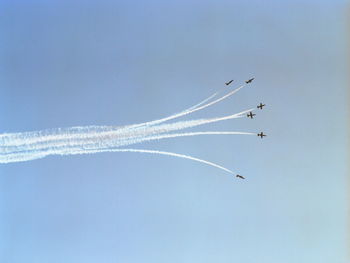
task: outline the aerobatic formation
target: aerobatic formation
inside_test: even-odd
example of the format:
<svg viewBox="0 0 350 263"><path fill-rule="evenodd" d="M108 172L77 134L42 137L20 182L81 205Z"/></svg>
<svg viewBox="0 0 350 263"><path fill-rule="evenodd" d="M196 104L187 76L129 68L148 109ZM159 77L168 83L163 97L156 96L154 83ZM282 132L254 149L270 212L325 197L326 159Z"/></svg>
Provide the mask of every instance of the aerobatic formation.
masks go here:
<svg viewBox="0 0 350 263"><path fill-rule="evenodd" d="M131 145L148 141L187 136L212 135L256 135L262 138L266 136L263 132L257 133L230 131L218 131L184 132L180 133L174 131L178 131L230 119L241 118L246 115L251 118L256 115L252 113L255 109L253 108L234 114L213 118L186 120L188 121L167 122L204 109L226 99L247 85L243 85L233 90L232 90L221 96L217 92L199 103L183 111L164 118L147 122L132 125L122 126L89 126L65 128L60 128L37 131L14 133L6 133L0 134L0 163L9 163L27 161L43 158L50 155L69 155L108 152L130 152L147 153L165 155L188 159L206 164L220 169L232 174L241 179L245 179L244 177L235 173L229 169L212 162L186 155L170 152L143 149L125 148L120 148ZM260 103L257 108L262 109L265 104ZM251 83L254 78L244 82L247 84ZM224 84L229 85L233 80Z"/></svg>

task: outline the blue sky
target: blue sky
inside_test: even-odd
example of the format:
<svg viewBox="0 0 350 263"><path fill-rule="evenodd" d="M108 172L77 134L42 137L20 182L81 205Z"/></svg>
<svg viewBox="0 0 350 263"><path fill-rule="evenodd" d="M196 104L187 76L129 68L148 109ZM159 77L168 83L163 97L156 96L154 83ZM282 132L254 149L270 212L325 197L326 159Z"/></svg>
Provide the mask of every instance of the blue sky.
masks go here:
<svg viewBox="0 0 350 263"><path fill-rule="evenodd" d="M345 1L175 1L170 3L158 1L74 2L32 1L2 1L0 10L0 92L0 132L14 132L83 125L124 125L163 117L186 108L225 86L224 82L233 78L239 83L252 76L257 77L253 84L222 104L197 114L193 118L219 116L254 107L261 101L268 105L254 120L244 119L227 121L196 130L265 131L269 136L264 140L248 136L182 138L142 144L139 148L164 150L187 154L219 163L244 175L246 180L238 180L217 169L189 161L169 157L127 153L112 153L62 157L54 156L34 161L0 166L0 262L270 262L347 262L348 168L346 163L348 126L347 106L348 6Z"/></svg>

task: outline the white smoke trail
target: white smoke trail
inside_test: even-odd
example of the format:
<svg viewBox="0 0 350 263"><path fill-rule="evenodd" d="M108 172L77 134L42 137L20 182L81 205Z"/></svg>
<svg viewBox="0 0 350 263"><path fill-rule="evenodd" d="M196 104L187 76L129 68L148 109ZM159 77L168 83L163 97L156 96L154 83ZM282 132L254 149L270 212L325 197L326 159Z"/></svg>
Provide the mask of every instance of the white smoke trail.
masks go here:
<svg viewBox="0 0 350 263"><path fill-rule="evenodd" d="M14 145L4 145L0 150L0 162L7 162L6 154L11 154L23 152L49 152L52 154L59 154L60 151L67 151L74 148L81 147L88 147L88 149L106 147L117 147L129 145L145 141L150 136L154 135L158 136L164 133L168 133L172 131L195 127L201 125L229 119L243 117L241 116L252 109L227 116L209 119L203 119L179 122L148 127L148 126L134 130L133 129L118 131L120 130L103 132L105 131L84 134L83 136L77 137L74 132L73 135L69 134L69 129L64 129L64 140L61 133L56 139L57 134L47 136L45 141L42 136L38 138L38 132L34 132L34 134L26 133L21 143L18 142Z"/></svg>
<svg viewBox="0 0 350 263"><path fill-rule="evenodd" d="M244 117L244 114L254 110L254 108L237 113L221 117L183 121L165 124L163 122L184 116L211 106L231 96L245 86L242 86L215 100L210 102L219 93L215 93L197 104L181 112L162 119L147 122L138 124L118 127L114 126L92 126L65 128L60 128L48 130L18 133L12 133L0 134L0 163L7 163L25 161L37 159L50 155L62 155L107 152L134 152L160 154L184 158L204 163L231 173L232 171L217 164L190 156L168 152L150 150L128 149L121 149L116 147L126 146L147 141L187 136L210 135L233 135L237 134L250 135L255 135L255 133L224 131L225 132L211 131L202 132L170 133L171 132L191 128L201 125L213 123L220 121Z"/></svg>
<svg viewBox="0 0 350 263"><path fill-rule="evenodd" d="M204 105L193 109L186 111L186 110L179 113L160 119L143 123L133 125L130 127L134 128L142 126L146 126L158 124L169 120L181 117L200 110L204 109L217 103L231 96L237 92L245 86L246 85L243 85L238 88L221 97L216 100Z"/></svg>
<svg viewBox="0 0 350 263"><path fill-rule="evenodd" d="M215 101L210 103L203 106L198 109L198 107L208 101L214 97L218 94L217 92L207 98L199 103L181 112L162 119L157 120L133 125L119 126L86 126L82 127L62 128L41 131L14 133L0 134L0 145L9 146L13 146L23 144L23 138L26 138L25 144L30 143L29 139L32 137L32 142L37 142L42 141L64 139L66 138L66 134L69 133L69 138L86 138L90 135L96 133L107 132L111 131L114 132L119 131L117 132L127 131L133 128L157 124L176 118L180 117L210 106L215 104L227 98L232 95L244 86L242 86L221 97Z"/></svg>
<svg viewBox="0 0 350 263"><path fill-rule="evenodd" d="M131 125L127 125L122 127L110 126L89 126L65 128L59 128L48 130L46 130L35 132L7 133L0 134L0 139L1 145L8 146L12 146L20 144L22 142L21 138L32 136L37 138L33 141L37 142L41 140L48 140L53 139L52 134L54 133L58 133L57 135L53 135L57 139L59 139L59 136L64 136L64 131L68 130L71 135L75 134L78 136L84 136L88 134L93 132L112 131L118 130L132 128L130 127L142 125L142 124ZM210 96L202 101L191 107L180 112L181 113L190 111L202 105L216 96L217 96L218 92L216 92ZM179 113L175 114L178 115Z"/></svg>
<svg viewBox="0 0 350 263"><path fill-rule="evenodd" d="M236 174L231 170L229 169L212 162L201 159L187 155L170 152L153 150L139 149L100 149L96 150L80 151L76 151L73 153L68 153L71 154L80 154L93 153L114 152L129 152L144 153L157 154L170 156L182 158L191 160L206 164L213 167L218 168L231 174Z"/></svg>
<svg viewBox="0 0 350 263"><path fill-rule="evenodd" d="M145 141L158 140L167 138L186 137L192 136L207 135L256 135L255 133L243 132L239 132L221 131L208 131L204 132L197 132L179 133L167 134L155 136L151 136L143 138L142 137L142 142Z"/></svg>
<svg viewBox="0 0 350 263"><path fill-rule="evenodd" d="M210 96L197 104L190 107L182 111L183 112L191 111L192 110L202 105L208 101L209 101L213 98L217 96L218 92L216 92Z"/></svg>
<svg viewBox="0 0 350 263"><path fill-rule="evenodd" d="M49 136L51 140L37 142L34 140L38 139L38 132L34 132L34 134L24 133L25 134L22 139L23 141L21 145L2 146L0 149L0 163L6 163L15 161L32 160L34 155L37 159L47 155L54 154L68 153L80 149L90 150L94 149L118 147L139 143L146 140L148 136L156 135L155 138L163 133L167 133L171 131L183 129L234 118L242 117L243 114L253 109L251 109L239 113L222 117L209 119L202 119L189 121L185 121L169 124L165 124L154 126L128 130L121 132L116 131L100 132L96 132L96 128L92 133L85 134L77 138L75 133L73 131L73 136L71 139L69 133L65 135L65 139L59 141L55 140L55 135ZM68 129L63 129L64 133L70 130ZM55 132L60 133L61 129ZM18 154L18 160L16 157Z"/></svg>
<svg viewBox="0 0 350 263"><path fill-rule="evenodd" d="M61 148L57 147L53 147L40 151L40 149L34 149L26 151L18 152L12 152L8 154L6 160L0 159L0 163L6 163L32 160L42 158L49 155L58 155L79 154L83 154L104 152L119 151L112 146L111 145L107 146L103 144L99 144L98 146L88 145L81 145L67 146ZM232 132L224 131L220 132L216 131L209 131L205 132L195 132L183 133L167 134L156 136L152 136L140 138L137 142L141 142L154 140L158 140L168 138L172 138L189 136L208 135L255 135L255 133L241 132ZM201 159L198 159L190 156L185 158L199 161ZM212 165L212 163L208 161L201 160L201 162ZM178 154L169 153L168 155L177 156L181 156ZM151 152L157 152L155 151L146 151Z"/></svg>

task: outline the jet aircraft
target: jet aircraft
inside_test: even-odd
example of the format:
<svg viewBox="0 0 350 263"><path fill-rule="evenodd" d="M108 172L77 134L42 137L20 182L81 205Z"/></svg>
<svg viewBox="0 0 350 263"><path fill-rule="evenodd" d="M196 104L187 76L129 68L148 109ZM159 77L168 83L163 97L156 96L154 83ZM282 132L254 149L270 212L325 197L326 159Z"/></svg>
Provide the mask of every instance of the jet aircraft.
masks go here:
<svg viewBox="0 0 350 263"><path fill-rule="evenodd" d="M242 176L238 174L237 173L236 177L241 179L245 179L246 178Z"/></svg>
<svg viewBox="0 0 350 263"><path fill-rule="evenodd" d="M244 82L247 84L251 83L254 79L255 78L252 78L246 81Z"/></svg>
<svg viewBox="0 0 350 263"><path fill-rule="evenodd" d="M261 104L257 106L258 109L262 109L265 105L266 104L259 103Z"/></svg>
<svg viewBox="0 0 350 263"><path fill-rule="evenodd" d="M256 135L259 136L262 138L265 136L268 136L262 133L264 132L261 132Z"/></svg>
<svg viewBox="0 0 350 263"><path fill-rule="evenodd" d="M226 85L230 85L234 80L231 80L225 83Z"/></svg>
<svg viewBox="0 0 350 263"><path fill-rule="evenodd" d="M247 114L248 119L250 117L252 120L253 118L253 116L257 115L252 113L252 112L249 112L249 114Z"/></svg>

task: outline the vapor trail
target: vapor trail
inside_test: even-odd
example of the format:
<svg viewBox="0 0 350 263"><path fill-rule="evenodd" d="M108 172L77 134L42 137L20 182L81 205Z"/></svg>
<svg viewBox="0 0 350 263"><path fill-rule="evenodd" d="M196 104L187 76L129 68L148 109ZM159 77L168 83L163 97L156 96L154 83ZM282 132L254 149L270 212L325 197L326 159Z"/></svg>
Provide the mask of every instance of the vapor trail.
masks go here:
<svg viewBox="0 0 350 263"><path fill-rule="evenodd" d="M238 88L221 97L216 100L202 106L191 109L192 107L187 110L181 112L164 118L156 120L138 124L133 125L130 127L135 128L141 126L153 125L167 121L173 119L181 117L200 110L204 109L217 103L231 96L237 92L245 86L243 85ZM215 94L208 98L214 97Z"/></svg>
<svg viewBox="0 0 350 263"><path fill-rule="evenodd" d="M256 135L255 133L243 132L239 132L219 131L207 131L205 132L197 132L179 133L167 134L155 136L151 136L143 138L142 141L146 141L157 140L168 138L185 137L195 136L204 135Z"/></svg>
<svg viewBox="0 0 350 263"><path fill-rule="evenodd" d="M218 92L216 92L210 96L197 104L192 106L189 108L182 111L183 112L191 111L192 110L202 105L208 101L209 101L213 98L217 96Z"/></svg>
<svg viewBox="0 0 350 263"><path fill-rule="evenodd" d="M48 130L17 133L8 133L0 134L0 163L6 163L26 161L42 158L49 155L63 155L82 154L104 152L134 152L159 154L183 158L204 163L231 173L232 171L217 164L190 156L169 152L151 150L133 149L122 149L118 147L126 146L147 141L189 136L210 135L255 135L255 133L226 131L209 131L178 133L171 133L175 131L187 129L206 124L243 117L245 113L255 110L254 108L237 113L220 117L203 119L198 119L168 123L164 122L190 114L204 109L222 101L231 96L245 86L242 86L212 101L219 93L215 93L197 104L185 110L167 117L151 121L133 125L119 126L90 126L52 129Z"/></svg>
<svg viewBox="0 0 350 263"><path fill-rule="evenodd" d="M69 128L35 132L27 132L20 136L7 142L0 139L0 143L2 146L2 153L17 151L37 150L52 147L58 148L62 146L67 147L75 145L85 145L94 143L99 145L105 143L115 147L133 144L139 142L139 138L143 138L150 135L166 133L173 131L185 129L226 120L243 117L242 115L255 109L250 109L234 114L221 117L206 119L191 120L153 126L146 126L142 128L132 129L114 129L105 131L105 130L90 129L83 133L75 133L76 128L73 128L73 132L71 133ZM0 157L0 164L1 162L1 155Z"/></svg>
<svg viewBox="0 0 350 263"><path fill-rule="evenodd" d="M77 151L71 154L78 154L93 153L114 152L129 152L144 153L157 154L170 156L182 158L191 160L206 164L213 167L218 168L232 174L236 174L231 170L229 169L212 162L201 159L187 155L170 152L154 150L138 149L100 149L98 150L82 151L83 152Z"/></svg>
<svg viewBox="0 0 350 263"><path fill-rule="evenodd" d="M160 123L183 116L208 107L217 103L227 98L235 93L244 86L242 86L227 94L214 101L199 108L198 107L211 99L217 95L217 92L207 98L199 103L193 106L188 109L176 114L172 115L168 117L157 120L133 125L119 126L89 126L79 127L65 128L61 128L39 131L29 132L0 134L0 145L8 146L12 146L17 145L23 143L23 138L27 138L25 144L29 143L29 139L32 137L32 141L36 142L57 139L64 139L69 132L69 138L86 138L96 133L109 132L114 132L118 131L118 133L132 129L130 128L135 128L144 126L148 126ZM244 114L245 112L239 113Z"/></svg>

